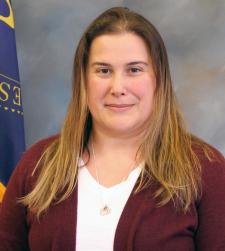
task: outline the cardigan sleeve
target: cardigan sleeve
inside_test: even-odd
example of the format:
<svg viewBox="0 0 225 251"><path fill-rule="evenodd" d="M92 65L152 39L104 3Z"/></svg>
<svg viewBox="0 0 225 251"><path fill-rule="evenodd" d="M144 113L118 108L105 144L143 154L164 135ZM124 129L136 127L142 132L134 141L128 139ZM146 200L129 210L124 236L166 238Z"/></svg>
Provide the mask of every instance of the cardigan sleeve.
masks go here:
<svg viewBox="0 0 225 251"><path fill-rule="evenodd" d="M196 237L195 241L196 245L196 250L207 251L220 251L225 250L225 160L223 156L215 150L215 160L211 161L205 160L202 161L203 174L202 179L202 196L199 202L198 207L198 228L196 233Z"/></svg>
<svg viewBox="0 0 225 251"><path fill-rule="evenodd" d="M0 251L24 251L29 250L28 239L28 230L29 232L27 221L27 211L25 206L18 202L18 198L20 198L28 193L31 186L30 181L31 174L37 162L46 146L52 141L52 138L48 138L50 139L43 140L37 143L24 153L13 173L7 186L6 192L4 196L0 213Z"/></svg>

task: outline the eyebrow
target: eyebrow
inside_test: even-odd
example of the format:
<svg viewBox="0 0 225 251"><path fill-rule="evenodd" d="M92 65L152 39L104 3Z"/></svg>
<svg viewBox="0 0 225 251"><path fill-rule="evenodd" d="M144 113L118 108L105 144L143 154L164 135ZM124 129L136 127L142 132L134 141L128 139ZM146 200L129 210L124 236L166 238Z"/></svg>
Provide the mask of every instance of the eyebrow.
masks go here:
<svg viewBox="0 0 225 251"><path fill-rule="evenodd" d="M142 64L146 66L150 65L146 62L144 61L134 61L129 63L128 62L127 66L137 65L138 64ZM111 64L103 62L97 62L99 61L92 63L91 66L97 66L95 65L100 66L111 66Z"/></svg>

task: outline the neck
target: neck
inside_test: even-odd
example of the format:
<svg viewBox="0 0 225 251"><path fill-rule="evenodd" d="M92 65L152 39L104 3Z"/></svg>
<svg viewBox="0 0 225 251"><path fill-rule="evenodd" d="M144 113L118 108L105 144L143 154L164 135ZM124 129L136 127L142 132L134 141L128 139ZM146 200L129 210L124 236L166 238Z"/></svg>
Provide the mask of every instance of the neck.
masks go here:
<svg viewBox="0 0 225 251"><path fill-rule="evenodd" d="M93 143L95 148L95 151L99 154L103 155L108 155L108 154L112 155L121 156L132 156L134 160L135 159L138 149L139 148L143 138L143 135L137 134L139 135L123 135L125 134L114 136L116 135L108 134L104 133L104 131L98 131L93 129L90 139Z"/></svg>
<svg viewBox="0 0 225 251"><path fill-rule="evenodd" d="M127 177L132 170L142 161L137 154L138 149L142 141L142 139L139 135L135 137L124 137L124 135L120 138L117 134L117 137L107 134L102 131L92 130L89 140L89 155L87 151L84 152L83 157L84 161L88 163L87 166L92 176L99 180L101 184L107 187L120 183L123 179ZM96 175L96 166L98 170L99 179ZM95 158L93 155L92 146L93 146L95 154Z"/></svg>

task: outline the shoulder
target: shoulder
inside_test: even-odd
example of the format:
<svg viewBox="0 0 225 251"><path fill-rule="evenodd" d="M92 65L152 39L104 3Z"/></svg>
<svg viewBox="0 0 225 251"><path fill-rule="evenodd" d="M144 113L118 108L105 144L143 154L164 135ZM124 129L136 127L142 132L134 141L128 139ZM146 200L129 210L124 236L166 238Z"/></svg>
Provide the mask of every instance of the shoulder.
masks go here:
<svg viewBox="0 0 225 251"><path fill-rule="evenodd" d="M206 179L210 176L214 175L218 175L220 173L224 173L225 171L225 159L222 153L220 152L213 146L194 136L193 135L192 142L192 148L196 155L196 156L200 163L202 172L202 179Z"/></svg>
<svg viewBox="0 0 225 251"><path fill-rule="evenodd" d="M58 139L59 139L59 135L53 135L53 136L43 139L35 143L26 151L23 154L20 161L19 162L19 166L22 161L22 163L25 162L31 164L36 163L39 159L44 151L46 150L49 145Z"/></svg>
<svg viewBox="0 0 225 251"><path fill-rule="evenodd" d="M19 162L17 167L19 167L22 169L24 165L29 166L37 165L36 164L38 160L39 160L41 156L50 144L57 140L59 137L59 135L55 135L41 140L35 143L29 148L24 152Z"/></svg>
<svg viewBox="0 0 225 251"><path fill-rule="evenodd" d="M30 187L37 177L32 175L34 169L37 163L41 157L42 155L49 145L59 138L59 135L55 135L41 140L32 145L30 148L23 153L21 158L13 172L13 173L7 186L8 187L16 185L20 187L23 187L23 193L26 194L30 189Z"/></svg>
<svg viewBox="0 0 225 251"><path fill-rule="evenodd" d="M217 176L219 176L219 174L225 174L225 159L222 153L217 150L217 149L210 145L207 145L208 150L206 155L205 151L201 148L199 148L199 147L195 149L195 152L200 162L202 170L203 179L208 179L208 177Z"/></svg>

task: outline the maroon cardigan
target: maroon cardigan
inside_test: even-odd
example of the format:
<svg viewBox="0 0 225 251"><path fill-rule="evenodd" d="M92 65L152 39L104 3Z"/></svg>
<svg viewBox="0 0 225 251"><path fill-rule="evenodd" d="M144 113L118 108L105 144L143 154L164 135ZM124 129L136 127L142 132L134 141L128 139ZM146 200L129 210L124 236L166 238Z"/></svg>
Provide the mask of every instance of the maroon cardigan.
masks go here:
<svg viewBox="0 0 225 251"><path fill-rule="evenodd" d="M203 193L201 199L192 206L187 214L177 212L171 202L162 207L158 208L153 197L153 188L150 187L137 194L131 194L126 204L119 221L116 231L114 243L114 251L121 251L190 251L198 250L205 251L214 251L225 250L225 160L222 155L215 151L220 160L210 162L199 153L203 167ZM24 207L20 204L16 202L16 198L20 197L28 193L34 184L35 177L30 176L34 166L44 149L54 138L54 137L41 141L29 149L23 156L11 178L3 202L0 217L0 251L24 251L28 250L35 251L74 251L76 246L77 186L70 197L58 205L51 206L45 214L41 217L40 222Z"/></svg>

